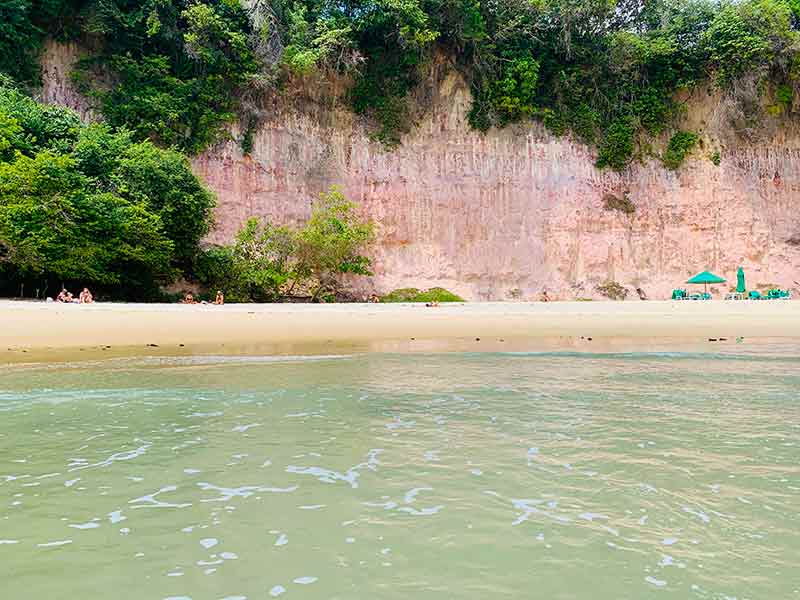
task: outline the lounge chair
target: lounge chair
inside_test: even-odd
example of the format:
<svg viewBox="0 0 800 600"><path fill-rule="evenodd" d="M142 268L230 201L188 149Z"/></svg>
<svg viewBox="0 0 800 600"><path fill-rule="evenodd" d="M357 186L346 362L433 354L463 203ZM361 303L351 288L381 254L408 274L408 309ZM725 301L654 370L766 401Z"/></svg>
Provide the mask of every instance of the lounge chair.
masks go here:
<svg viewBox="0 0 800 600"><path fill-rule="evenodd" d="M753 300L762 300L763 298L761 294L757 291L755 290L751 290L748 294L748 299Z"/></svg>
<svg viewBox="0 0 800 600"><path fill-rule="evenodd" d="M791 292L779 289L772 289L767 292L766 299L771 300L776 300L791 299Z"/></svg>
<svg viewBox="0 0 800 600"><path fill-rule="evenodd" d="M688 299L686 290L682 289L674 289L672 292L672 300L684 300Z"/></svg>
<svg viewBox="0 0 800 600"><path fill-rule="evenodd" d="M710 293L705 292L701 294L701 299L704 300L712 300L712 297Z"/></svg>

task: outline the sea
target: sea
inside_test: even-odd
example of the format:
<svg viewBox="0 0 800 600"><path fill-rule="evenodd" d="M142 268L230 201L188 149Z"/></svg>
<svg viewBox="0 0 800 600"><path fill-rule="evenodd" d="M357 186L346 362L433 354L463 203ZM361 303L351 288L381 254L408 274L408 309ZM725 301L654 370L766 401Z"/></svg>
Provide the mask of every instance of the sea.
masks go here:
<svg viewBox="0 0 800 600"><path fill-rule="evenodd" d="M730 343L691 351L493 351L121 356L0 365L0 596L4 600L112 599L116 600L409 599L639 599L800 600L800 340L756 345Z"/></svg>

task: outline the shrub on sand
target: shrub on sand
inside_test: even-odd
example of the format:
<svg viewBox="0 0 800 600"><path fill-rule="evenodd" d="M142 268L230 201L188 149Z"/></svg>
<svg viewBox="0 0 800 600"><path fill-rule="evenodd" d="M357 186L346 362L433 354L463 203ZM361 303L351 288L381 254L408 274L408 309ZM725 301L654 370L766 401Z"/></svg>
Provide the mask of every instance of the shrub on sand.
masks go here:
<svg viewBox="0 0 800 600"><path fill-rule="evenodd" d="M418 302L465 302L464 299L441 287L434 287L426 291L422 291L416 288L401 288L393 291L380 298L382 303Z"/></svg>

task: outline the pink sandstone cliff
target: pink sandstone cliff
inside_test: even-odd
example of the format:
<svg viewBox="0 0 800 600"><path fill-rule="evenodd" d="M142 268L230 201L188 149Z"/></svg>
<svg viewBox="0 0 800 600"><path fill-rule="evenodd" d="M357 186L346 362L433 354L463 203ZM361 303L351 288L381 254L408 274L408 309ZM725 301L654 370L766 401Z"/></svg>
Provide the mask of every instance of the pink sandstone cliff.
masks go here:
<svg viewBox="0 0 800 600"><path fill-rule="evenodd" d="M194 159L194 170L217 194L216 224L208 242L228 242L247 218L254 215L278 222L298 221L308 215L313 197L333 184L339 185L378 225L378 239L373 255L375 276L360 286L383 293L395 288L443 286L472 300L536 299L543 289L556 298L598 297L596 285L615 280L631 291L641 287L652 298L668 297L670 290L698 271L709 269L735 282L736 267L744 266L750 286L772 284L800 289L800 132L778 129L768 142L722 144L705 130L706 150L697 151L677 172L668 171L656 160L637 163L621 174L594 168L594 150L567 137L555 138L536 124L492 131L484 135L471 130L465 117L471 102L467 85L444 63L432 71L430 89L421 91L426 108L400 147L390 152L370 140L364 124L343 106L331 105L337 92L313 88L294 96L286 93L265 103L251 156L244 156L235 140L223 143ZM44 58L45 85L42 93L44 100L66 104L91 118L89 106L72 90L67 76L77 48L50 44ZM687 117L693 129L712 129L714 103L695 102ZM603 208L605 195L628 196L637 209L632 216ZM719 167L707 158L711 147L722 149Z"/></svg>

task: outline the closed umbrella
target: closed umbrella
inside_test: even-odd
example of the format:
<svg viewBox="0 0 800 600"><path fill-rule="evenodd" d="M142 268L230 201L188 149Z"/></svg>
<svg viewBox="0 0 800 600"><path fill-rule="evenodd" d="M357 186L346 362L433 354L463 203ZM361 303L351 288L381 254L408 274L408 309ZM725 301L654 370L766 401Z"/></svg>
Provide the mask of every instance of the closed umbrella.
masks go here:
<svg viewBox="0 0 800 600"><path fill-rule="evenodd" d="M703 284L705 287L705 291L707 292L707 284L723 283L727 280L707 271L702 272L687 280L687 284Z"/></svg>
<svg viewBox="0 0 800 600"><path fill-rule="evenodd" d="M743 268L739 266L737 273L737 287L736 289L737 293L745 293L746 289L745 280L745 276Z"/></svg>

